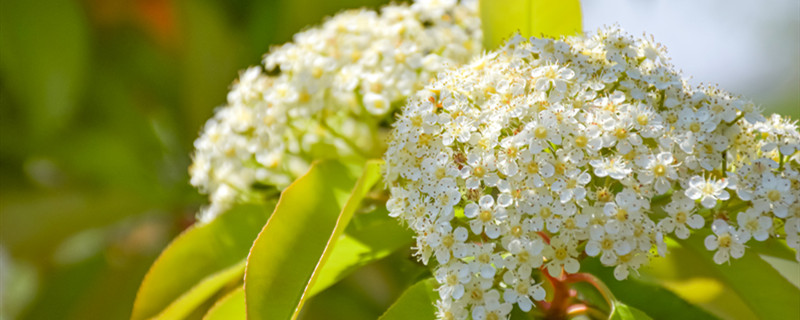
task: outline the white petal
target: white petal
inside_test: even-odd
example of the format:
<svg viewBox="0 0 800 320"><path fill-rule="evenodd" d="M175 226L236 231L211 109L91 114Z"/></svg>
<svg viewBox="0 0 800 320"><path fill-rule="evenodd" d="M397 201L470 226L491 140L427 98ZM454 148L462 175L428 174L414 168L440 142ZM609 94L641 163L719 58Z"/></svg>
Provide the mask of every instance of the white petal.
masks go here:
<svg viewBox="0 0 800 320"><path fill-rule="evenodd" d="M478 306L474 308L472 312L472 319L475 320L485 320L486 316L485 310L483 306Z"/></svg>
<svg viewBox="0 0 800 320"><path fill-rule="evenodd" d="M453 234L454 235L454 239L458 241L465 241L468 237L468 231L463 227L460 226L456 228Z"/></svg>
<svg viewBox="0 0 800 320"><path fill-rule="evenodd" d="M480 269L480 276L486 279L490 279L493 278L496 272L496 271L491 265L485 264L483 265L482 265Z"/></svg>
<svg viewBox="0 0 800 320"><path fill-rule="evenodd" d="M709 209L715 207L717 202L716 198L715 198L711 196L704 196L701 201L701 204L705 207Z"/></svg>
<svg viewBox="0 0 800 320"><path fill-rule="evenodd" d="M729 259L729 255L727 251L728 250L718 250L714 255L713 259L717 264L721 264L728 261Z"/></svg>
<svg viewBox="0 0 800 320"><path fill-rule="evenodd" d="M629 274L628 268L624 265L619 265L615 267L614 271L614 275L617 280L623 280L627 278Z"/></svg>
<svg viewBox="0 0 800 320"><path fill-rule="evenodd" d="M685 190L685 195L690 199L695 200L700 199L702 195L701 191L697 188L692 187L690 188Z"/></svg>
<svg viewBox="0 0 800 320"><path fill-rule="evenodd" d="M474 203L470 203L465 206L464 211L464 215L468 218L473 218L477 216L479 212L480 211L478 206Z"/></svg>
<svg viewBox="0 0 800 320"><path fill-rule="evenodd" d="M456 300L460 299L463 295L465 290L463 285L459 284L457 284L457 285L453 287L452 298Z"/></svg>
<svg viewBox="0 0 800 320"><path fill-rule="evenodd" d="M445 264L449 261L450 257L450 252L448 249L440 248L435 251L435 255L437 260L440 264Z"/></svg>
<svg viewBox="0 0 800 320"><path fill-rule="evenodd" d="M694 214L692 216L691 214L687 220L687 223L691 228L696 229L702 228L704 224L704 220L700 215Z"/></svg>
<svg viewBox="0 0 800 320"><path fill-rule="evenodd" d="M594 241L589 241L586 246L585 250L587 254L588 255L593 257L598 255L601 249L598 243Z"/></svg>
<svg viewBox="0 0 800 320"><path fill-rule="evenodd" d="M745 253L745 249L743 245L737 244L732 244L730 250L730 252L731 256L737 259L742 257Z"/></svg>
<svg viewBox="0 0 800 320"><path fill-rule="evenodd" d="M533 288L533 290L534 292L532 296L534 300L539 301L540 301L544 300L546 296L546 291L540 286L538 285Z"/></svg>
<svg viewBox="0 0 800 320"><path fill-rule="evenodd" d="M503 206L501 207L506 207L512 204L513 200L513 199L510 194L503 193L498 196L498 205Z"/></svg>
<svg viewBox="0 0 800 320"><path fill-rule="evenodd" d="M471 221L470 222L470 228L474 234L478 235L482 233L483 229L483 224L481 220L473 220Z"/></svg>
<svg viewBox="0 0 800 320"><path fill-rule="evenodd" d="M498 225L492 224L487 224L485 227L485 232L487 236L491 239L495 239L498 238L501 233L501 229Z"/></svg>
<svg viewBox="0 0 800 320"><path fill-rule="evenodd" d="M705 246L708 250L712 251L717 249L719 245L717 239L714 235L710 235L706 237L704 242Z"/></svg>
<svg viewBox="0 0 800 320"><path fill-rule="evenodd" d="M492 207L494 203L494 200L491 195L485 195L480 198L479 203L482 208L487 209Z"/></svg>
<svg viewBox="0 0 800 320"><path fill-rule="evenodd" d="M559 264L552 263L548 265L547 269L550 276L556 278L554 277L559 277L561 273L561 265Z"/></svg>
<svg viewBox="0 0 800 320"><path fill-rule="evenodd" d="M530 301L530 299L526 297L521 297L517 300L518 304L518 305L522 311L527 312L531 310L532 306L532 301Z"/></svg>
<svg viewBox="0 0 800 320"><path fill-rule="evenodd" d="M572 258L567 258L564 268L567 273L575 273L579 271L580 265L576 259Z"/></svg>

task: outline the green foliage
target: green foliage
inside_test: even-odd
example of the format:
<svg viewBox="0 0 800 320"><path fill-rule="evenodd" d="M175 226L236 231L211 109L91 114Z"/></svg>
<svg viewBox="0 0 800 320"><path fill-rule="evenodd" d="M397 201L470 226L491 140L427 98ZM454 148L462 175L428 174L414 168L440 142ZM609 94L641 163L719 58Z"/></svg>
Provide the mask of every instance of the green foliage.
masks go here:
<svg viewBox="0 0 800 320"><path fill-rule="evenodd" d="M516 0L500 1L480 0L480 13L484 37L484 48L489 49L497 48L517 30L523 37L544 37L557 38L561 36L577 35L582 33L582 20L579 0L562 0L558 1L546 0Z"/></svg>
<svg viewBox="0 0 800 320"><path fill-rule="evenodd" d="M28 311L9 318L32 319L123 319L134 309L132 319L168 318L245 319L246 304L242 278L245 260L260 230L265 229L253 250L247 290L253 317L281 314L277 318L295 317L306 299L316 298L327 311L348 303L344 318L373 318L385 305L345 297L369 294L354 285L353 273L386 257L412 264L407 253L411 233L388 216L382 203L364 204L362 200L379 177L378 163L370 163L356 186L341 164L322 163L287 192L273 226L265 226L273 205L248 204L230 210L209 224L192 226L170 244L147 271L148 265L167 238L184 228L201 201L185 180L192 140L215 106L225 102L225 93L237 70L256 63L270 45L288 40L295 31L345 7L378 6L379 0L350 0L346 3L310 1L203 1L197 2L151 1L145 10L138 0L114 6L100 0L97 9L81 1L55 0L36 1L0 0L0 137L0 191L0 240L12 257L23 261L38 293ZM724 317L798 318L798 264L785 246L756 243L743 258L722 266L715 265L700 241L672 243L673 253L642 272L645 276L616 282L607 267L596 272L619 298L614 318L711 318L698 304ZM579 1L481 1L486 48L494 48L518 29L525 36L568 36L582 30ZM435 281L426 279L410 287L381 318L388 319L432 319ZM689 296L680 284L693 279L708 279L724 291L711 302ZM388 304L413 276L391 269L382 275L397 293L384 296ZM65 254L65 241L88 232L99 236L78 245L79 258ZM167 27L155 30L144 20L160 17ZM789 100L782 111L796 113L796 104ZM162 226L154 233L147 233L148 223ZM408 273L418 275L424 268L415 264ZM515 318L531 316L515 309ZM56 262L64 256L71 263Z"/></svg>
<svg viewBox="0 0 800 320"><path fill-rule="evenodd" d="M250 319L296 318L311 288L330 254L365 195L380 178L380 162L368 162L360 179L355 184L353 178L348 176L346 167L334 160L314 163L309 171L284 190L274 213L254 243L249 255L245 281L247 311Z"/></svg>
<svg viewBox="0 0 800 320"><path fill-rule="evenodd" d="M690 302L704 304L710 309L725 317L747 318L752 317L764 319L781 318L800 318L800 310L796 307L800 297L800 290L761 256L770 256L796 266L797 262L793 260L793 253L785 246L773 241L753 246L741 259L733 259L730 264L718 265L712 261L713 253L704 247L703 240L710 232L705 230L694 235L689 240L669 241L670 254L663 258L656 259L652 262L653 266L643 271L663 284L681 289L676 283L685 283L697 279L706 279L706 287L690 287L691 291L715 293L714 297L697 296L685 291L681 292ZM709 285L717 284L721 287L717 291ZM737 312L735 308L744 308L742 310Z"/></svg>
<svg viewBox="0 0 800 320"><path fill-rule="evenodd" d="M630 307L639 309L651 316L659 318L701 319L711 319L715 317L706 311L688 302L671 291L657 284L649 282L634 275L623 281L615 280L612 268L602 266L598 259L585 259L582 265L582 272L588 272L598 277L613 293L619 304L623 303Z"/></svg>
<svg viewBox="0 0 800 320"><path fill-rule="evenodd" d="M437 286L435 281L432 277L418 282L406 290L398 299L379 319L381 320L426 319L435 319L435 313L434 302L439 298L434 289Z"/></svg>
<svg viewBox="0 0 800 320"><path fill-rule="evenodd" d="M399 225L395 219L389 217L385 207L381 206L374 211L361 215L371 218L371 221L360 221L360 217L354 217L355 222L361 222L362 226L358 227L351 223L346 232L339 238L322 268L308 294L312 296L336 283L359 268L377 260L382 259L399 249L410 246L413 233L409 230Z"/></svg>
<svg viewBox="0 0 800 320"><path fill-rule="evenodd" d="M242 205L225 212L210 223L197 225L187 230L170 244L156 261L148 272L139 290L133 311L132 320L147 319L159 315L165 318L181 318L192 311L229 283L240 282L244 271L245 258L250 247L258 232L267 220L272 205Z"/></svg>
<svg viewBox="0 0 800 320"><path fill-rule="evenodd" d="M241 280L244 273L245 261L244 261L213 274L209 275L183 294L155 317L157 319L180 319L185 318L193 313L199 307L208 301L210 297L221 290L226 284L235 283Z"/></svg>
<svg viewBox="0 0 800 320"><path fill-rule="evenodd" d="M614 306L614 310L610 317L610 320L651 320L652 318L647 315L647 314L640 310L620 302L615 302ZM670 315L669 318L678 318L683 319L678 315Z"/></svg>
<svg viewBox="0 0 800 320"><path fill-rule="evenodd" d="M214 304L209 310L203 318L203 320L231 320L246 319L245 295L243 286L230 292Z"/></svg>

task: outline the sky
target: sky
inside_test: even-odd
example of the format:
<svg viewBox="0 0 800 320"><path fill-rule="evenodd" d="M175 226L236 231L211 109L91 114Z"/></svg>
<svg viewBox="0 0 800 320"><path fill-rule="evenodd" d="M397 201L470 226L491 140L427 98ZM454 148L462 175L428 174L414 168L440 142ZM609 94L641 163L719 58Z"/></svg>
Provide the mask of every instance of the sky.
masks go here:
<svg viewBox="0 0 800 320"><path fill-rule="evenodd" d="M585 31L593 31L605 25L618 24L633 35L652 34L656 41L665 45L674 65L688 78L691 84L716 84L732 93L741 94L760 104L770 104L780 100L793 102L791 114L800 114L800 37L800 1L796 0L623 0L582 0L582 7Z"/></svg>

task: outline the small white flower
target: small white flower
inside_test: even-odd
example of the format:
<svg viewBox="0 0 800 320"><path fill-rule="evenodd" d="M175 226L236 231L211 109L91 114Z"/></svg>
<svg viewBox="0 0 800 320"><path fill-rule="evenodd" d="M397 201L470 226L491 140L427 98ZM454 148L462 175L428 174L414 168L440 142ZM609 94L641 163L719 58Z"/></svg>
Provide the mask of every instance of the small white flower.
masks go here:
<svg viewBox="0 0 800 320"><path fill-rule="evenodd" d="M470 269L476 274L478 274L485 279L489 279L493 278L497 270L503 267L503 258L498 254L494 252L495 244L491 242L485 242L487 243L473 244L472 255L476 258L469 263Z"/></svg>
<svg viewBox="0 0 800 320"><path fill-rule="evenodd" d="M532 75L536 80L534 87L537 90L542 91L546 91L551 88L559 92L566 92L568 83L575 75L574 71L564 67L560 67L556 65L549 65L534 69Z"/></svg>
<svg viewBox="0 0 800 320"><path fill-rule="evenodd" d="M561 203L566 203L573 199L576 201L585 199L586 193L585 185L591 181L591 176L586 172L582 172L578 169L567 171L563 177L564 178L558 178L551 186L552 191L559 193Z"/></svg>
<svg viewBox="0 0 800 320"><path fill-rule="evenodd" d="M613 265L617 260L617 256L628 254L632 249L630 245L627 241L623 241L619 235L603 233L593 237L587 242L585 250L588 255L593 257L596 256L602 252L601 258L601 262L606 265Z"/></svg>
<svg viewBox="0 0 800 320"><path fill-rule="evenodd" d="M550 276L555 277L559 277L561 273L562 268L568 273L574 273L578 272L580 265L575 257L578 255L574 246L576 244L570 239L564 239L560 237L553 237L550 242L550 246L547 247L549 254L547 255L550 260L545 265Z"/></svg>
<svg viewBox="0 0 800 320"><path fill-rule="evenodd" d="M459 262L448 264L436 270L435 277L440 284L443 284L437 289L441 298L446 299L450 298L455 299L460 299L463 295L465 291L464 284L468 283L471 277L470 270L466 264Z"/></svg>
<svg viewBox="0 0 800 320"><path fill-rule="evenodd" d="M675 232L675 235L680 239L686 239L690 236L689 226L693 229L700 229L704 224L704 219L699 215L695 213L695 202L680 193L674 193L672 197L672 201L663 208L668 213L669 217L662 219L659 223L665 230L665 232Z"/></svg>
<svg viewBox="0 0 800 320"><path fill-rule="evenodd" d="M789 180L780 177L771 172L765 172L760 184L756 187L755 192L756 199L753 200L754 206L764 212L771 211L778 217L783 218L787 216L789 206L796 201L796 196L790 191L791 185Z"/></svg>
<svg viewBox="0 0 800 320"><path fill-rule="evenodd" d="M772 226L772 219L766 216L761 215L758 211L751 208L737 214L737 222L740 227L738 231L739 236L742 243L746 243L751 237L758 241L765 241L769 236L769 231Z"/></svg>
<svg viewBox="0 0 800 320"><path fill-rule="evenodd" d="M599 177L604 177L608 176L617 180L621 180L628 176L633 171L629 167L626 161L625 161L620 157L603 157L605 158L591 160L590 163L594 168L595 175Z"/></svg>
<svg viewBox="0 0 800 320"><path fill-rule="evenodd" d="M504 290L503 297L505 302L515 303L519 306L521 310L527 312L531 310L533 305L533 301L540 301L545 300L546 292L541 285L535 283L531 277L517 274L513 272L508 272L503 275L503 281L510 286Z"/></svg>
<svg viewBox="0 0 800 320"><path fill-rule="evenodd" d="M641 165L645 169L640 171L639 181L644 184L649 184L654 182L654 188L658 194L665 194L671 187L671 182L678 178L676 166L678 165L674 163L672 154L669 152L662 152L655 156L647 156Z"/></svg>
<svg viewBox="0 0 800 320"><path fill-rule="evenodd" d="M428 245L433 249L434 255L439 263L444 264L450 260L451 254L457 258L462 258L466 256L468 250L467 246L464 242L468 237L468 231L462 227L457 227L454 232L452 226L448 223L443 223L438 225L437 224L436 232L430 234L427 241Z"/></svg>
<svg viewBox="0 0 800 320"><path fill-rule="evenodd" d="M718 265L728 261L732 257L736 259L741 258L744 254L745 247L740 239L739 235L734 228L730 226L723 220L715 220L712 225L712 231L715 233L706 237L704 242L707 249L711 251L717 250L712 258Z"/></svg>
<svg viewBox="0 0 800 320"><path fill-rule="evenodd" d="M704 207L709 208L713 208L716 204L718 200L726 200L730 198L729 194L725 189L728 183L726 179L715 180L711 177L705 178L695 175L689 181L689 188L685 190L685 195L692 200L699 200Z"/></svg>
<svg viewBox="0 0 800 320"><path fill-rule="evenodd" d="M477 218L470 221L470 227L473 233L478 234L485 232L488 237L492 239L495 239L499 237L502 229L498 223L506 219L507 215L506 209L499 205L495 205L495 202L491 195L483 195L479 201L480 207L474 203L470 203L465 206L464 213L467 218Z"/></svg>

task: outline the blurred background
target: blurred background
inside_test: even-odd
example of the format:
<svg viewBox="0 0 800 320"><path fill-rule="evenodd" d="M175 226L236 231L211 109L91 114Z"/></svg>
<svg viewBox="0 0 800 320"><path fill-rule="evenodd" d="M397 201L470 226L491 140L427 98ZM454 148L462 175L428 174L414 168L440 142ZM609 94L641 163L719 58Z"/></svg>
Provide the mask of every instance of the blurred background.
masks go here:
<svg viewBox="0 0 800 320"><path fill-rule="evenodd" d="M214 109L224 103L228 87L242 69L258 63L270 46L288 41L295 32L345 8L377 7L387 1L373 0L226 0L0 0L0 319L128 319L137 288L150 264L173 237L193 223L196 210L206 201L187 182L193 140ZM675 64L696 83L716 83L732 92L743 94L772 111L800 118L800 2L795 0L753 1L680 1L584 0L583 5L585 31L616 22L636 36L646 31L667 46ZM343 283L350 298L335 295L317 305L339 306L343 298L369 306L365 312L380 314L391 297L370 296ZM381 276L378 270L357 281Z"/></svg>

